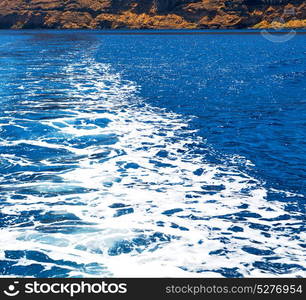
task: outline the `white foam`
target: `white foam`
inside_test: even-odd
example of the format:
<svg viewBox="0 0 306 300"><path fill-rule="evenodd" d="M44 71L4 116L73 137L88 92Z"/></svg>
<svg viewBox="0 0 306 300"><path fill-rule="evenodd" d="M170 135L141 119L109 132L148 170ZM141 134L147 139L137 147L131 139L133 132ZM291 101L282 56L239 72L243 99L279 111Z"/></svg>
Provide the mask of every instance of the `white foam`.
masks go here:
<svg viewBox="0 0 306 300"><path fill-rule="evenodd" d="M304 249L299 245L302 239L292 239L289 232L277 230L281 227L286 228L286 219L273 222L264 219L276 218L285 214L284 203L266 200L267 191L263 183L232 165L208 163L203 155L192 153L188 144L197 144L208 151L212 148L193 131L188 129L189 120L180 115L147 105L137 94L139 88L135 83L123 80L119 74L112 72L111 67L85 57L82 62L68 65L64 71L70 83L68 92L66 112L70 115L61 118L41 120L42 124L55 128L61 136L84 137L99 135L115 135L119 141L112 145L94 144L83 149L54 142L49 142L47 136L42 140L23 140L6 142L6 145L27 144L56 149L65 149L76 155L83 155L78 162L78 167L56 174L62 178L63 182L40 181L33 183L17 182L14 188L27 187L42 193L38 195L28 195L26 201L22 199L6 200L15 205L3 207L2 213L17 215L25 211L36 210L72 213L83 221L94 225L74 225L78 230L70 234L59 232L38 232L35 227L50 228L51 224L41 224L37 219L34 226L23 228L12 226L1 229L0 250L34 250L44 252L52 258L87 264L97 262L106 267L98 272L99 276L156 277L165 276L170 277L189 276L214 277L222 276L218 270L225 268L236 268L242 276L280 276L269 270L265 271L254 267L253 262L262 261L262 256L248 253L243 250L244 245L272 251L282 259L275 261L287 264L294 263L306 267ZM131 241L140 235L149 241L145 246L135 247L133 251L117 256L109 256L109 251L119 240ZM116 209L109 207L115 203L122 203L135 211L115 218ZM269 236L262 235L262 230L249 226L251 222L268 226ZM205 193L204 185L224 186L213 194ZM148 240L156 231L164 234L169 240ZM242 160L249 169L254 165L242 157L228 157L228 162ZM87 272L71 268L70 276L92 276ZM240 219L233 215L246 210L261 216L252 215ZM110 120L106 127L100 127L94 123L99 117ZM69 193L45 198L41 195L50 191L56 192L69 191ZM104 151L110 151L103 162L93 156ZM302 270L291 270L290 276L302 276ZM89 189L86 193L73 192L75 187ZM170 154L166 157L155 156L162 149ZM61 165L47 159L40 163L46 165ZM182 209L170 216L162 213L173 209ZM73 196L85 205L71 205ZM232 226L238 226L244 231L234 232L228 229ZM138 164L138 168L125 168L128 163ZM199 176L193 173L199 168L203 168L203 174ZM76 120L84 120L81 130L76 124ZM300 223L293 218L290 222L292 227ZM223 255L211 254L217 250L224 251ZM42 107L53 103L44 103L32 104ZM157 166L153 161L169 165ZM192 195L197 197L187 199L186 195ZM62 228L67 225L54 223ZM159 226L158 222L164 222L164 227ZM23 260L18 263L23 265L27 263ZM224 214L233 216L225 219Z"/></svg>

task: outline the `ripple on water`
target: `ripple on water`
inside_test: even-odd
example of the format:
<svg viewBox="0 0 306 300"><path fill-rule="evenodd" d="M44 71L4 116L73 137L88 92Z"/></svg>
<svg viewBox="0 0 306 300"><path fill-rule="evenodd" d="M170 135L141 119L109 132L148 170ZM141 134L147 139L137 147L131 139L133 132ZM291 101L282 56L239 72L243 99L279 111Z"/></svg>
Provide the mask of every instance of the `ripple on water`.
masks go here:
<svg viewBox="0 0 306 300"><path fill-rule="evenodd" d="M1 213L0 274L6 275L43 277L104 276L212 276L232 277L278 275L300 276L305 273L304 217L299 210L290 208L291 214L286 213L289 204L277 200L282 191L271 191L259 180L241 170L251 168L252 164L241 156L223 158L188 126L189 121L186 117L147 105L137 94L138 88L134 82L124 80L106 64L99 63L90 57L91 50L79 62L75 62L74 52L58 57L60 63L46 73L59 74L41 81L39 65L29 73L21 95L25 97L21 107L12 105L1 120L0 160L1 172ZM64 78L66 83L59 86L58 78ZM52 65L52 57L46 58Z"/></svg>

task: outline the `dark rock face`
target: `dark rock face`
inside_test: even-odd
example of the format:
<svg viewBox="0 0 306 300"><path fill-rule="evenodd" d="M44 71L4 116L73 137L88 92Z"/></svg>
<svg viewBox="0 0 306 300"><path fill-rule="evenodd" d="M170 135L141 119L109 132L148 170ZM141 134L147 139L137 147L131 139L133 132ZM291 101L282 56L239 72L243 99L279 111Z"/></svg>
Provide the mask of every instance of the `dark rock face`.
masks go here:
<svg viewBox="0 0 306 300"><path fill-rule="evenodd" d="M196 1L189 1L171 0L153 0L153 7L156 13L163 13L168 12L172 10L178 5L183 3L194 2Z"/></svg>
<svg viewBox="0 0 306 300"><path fill-rule="evenodd" d="M251 27L255 25L259 28L264 27L269 27L275 19L281 18L286 22L285 27L306 27L306 6L304 0L0 0L0 28L93 28L209 28L242 28Z"/></svg>

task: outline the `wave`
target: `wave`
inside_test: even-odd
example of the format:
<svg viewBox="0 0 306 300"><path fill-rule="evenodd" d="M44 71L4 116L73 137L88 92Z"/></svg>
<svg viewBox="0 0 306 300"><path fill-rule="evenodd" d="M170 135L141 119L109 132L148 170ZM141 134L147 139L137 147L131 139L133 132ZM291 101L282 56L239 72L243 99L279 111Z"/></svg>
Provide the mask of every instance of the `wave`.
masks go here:
<svg viewBox="0 0 306 300"><path fill-rule="evenodd" d="M134 82L123 79L122 75L113 71L111 65L97 62L88 50L76 63L73 59L56 76L42 79L46 87L32 73L23 93L27 97L19 104L23 111L10 111L12 118L3 117L1 121L1 193L2 199L1 220L0 267L3 275L46 277L74 277L107 276L128 277L135 276L148 277L157 276L168 277L189 276L214 277L303 276L306 266L302 227L304 218L299 212L287 213L285 203L266 199L268 191L262 181L249 175L247 170L253 167L251 162L240 156L229 156L222 160L213 161L211 157L217 157L217 152L189 126L190 118L148 105L140 94L141 87ZM277 194L283 191L273 190Z"/></svg>

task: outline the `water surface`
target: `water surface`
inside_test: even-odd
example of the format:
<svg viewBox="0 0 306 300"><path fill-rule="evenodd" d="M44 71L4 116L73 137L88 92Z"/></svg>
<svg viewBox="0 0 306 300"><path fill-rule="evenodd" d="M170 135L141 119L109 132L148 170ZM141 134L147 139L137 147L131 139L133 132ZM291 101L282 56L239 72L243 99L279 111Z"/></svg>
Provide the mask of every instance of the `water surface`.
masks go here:
<svg viewBox="0 0 306 300"><path fill-rule="evenodd" d="M286 43L271 43L259 35L223 34L213 35L152 35L126 34L106 35L96 31L0 31L0 46L0 275L45 277L162 276L242 277L259 276L305 276L305 194L306 160L305 35L298 35Z"/></svg>

